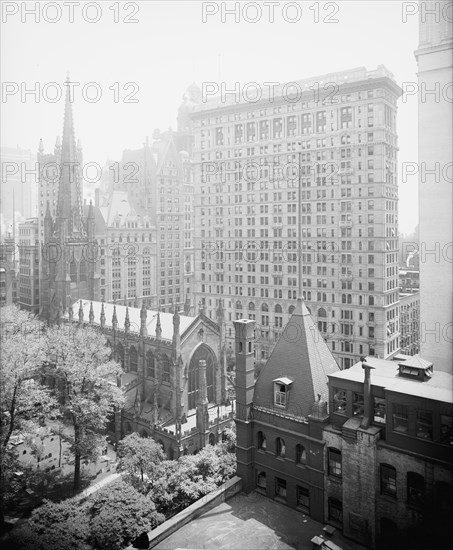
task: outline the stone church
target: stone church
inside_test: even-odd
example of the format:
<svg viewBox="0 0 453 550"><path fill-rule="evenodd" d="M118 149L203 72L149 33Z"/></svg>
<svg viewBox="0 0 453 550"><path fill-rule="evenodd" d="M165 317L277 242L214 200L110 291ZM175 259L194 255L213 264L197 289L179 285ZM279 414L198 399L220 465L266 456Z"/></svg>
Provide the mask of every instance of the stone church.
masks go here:
<svg viewBox="0 0 453 550"><path fill-rule="evenodd" d="M110 426L109 431L113 441L118 441L128 433L137 432L146 437L152 437L161 444L170 459L181 455L194 453L209 443L213 444L220 440L224 429L232 425L234 409L230 402L225 362L223 305L217 309L217 323L208 318L202 308L198 315L181 314L175 309L174 314L150 310L145 307L135 308L97 301L81 300L70 306L67 316L67 321L100 328L107 338L114 359L122 365L124 371L119 382L126 393L126 404L122 412Z"/></svg>

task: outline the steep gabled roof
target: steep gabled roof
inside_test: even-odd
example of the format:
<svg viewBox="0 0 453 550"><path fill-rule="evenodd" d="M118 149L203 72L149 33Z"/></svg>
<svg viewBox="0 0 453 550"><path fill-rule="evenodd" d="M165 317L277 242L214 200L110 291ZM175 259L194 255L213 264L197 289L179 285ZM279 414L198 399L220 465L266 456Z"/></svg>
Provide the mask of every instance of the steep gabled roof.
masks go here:
<svg viewBox="0 0 453 550"><path fill-rule="evenodd" d="M302 300L298 300L297 306L292 315L266 364L263 368L255 384L254 397L254 404L265 407L273 407L274 399L274 381L279 378L293 380L289 388L289 411L299 416L308 417L319 394L323 400L328 401L328 381L327 376L340 370L335 360L305 305Z"/></svg>

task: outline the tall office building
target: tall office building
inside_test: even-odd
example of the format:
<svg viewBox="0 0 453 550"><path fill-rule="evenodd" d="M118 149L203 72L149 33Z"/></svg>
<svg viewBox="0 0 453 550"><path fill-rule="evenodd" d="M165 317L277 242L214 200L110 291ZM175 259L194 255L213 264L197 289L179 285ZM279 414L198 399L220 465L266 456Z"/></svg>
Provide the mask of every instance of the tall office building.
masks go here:
<svg viewBox="0 0 453 550"><path fill-rule="evenodd" d="M421 355L430 358L438 370L451 372L453 363L452 330L453 307L452 238L453 210L451 168L453 140L452 131L451 81L453 76L452 49L453 44L450 2L445 1L424 2L420 14L419 48L415 53L418 65L419 181L420 282L420 311Z"/></svg>
<svg viewBox="0 0 453 550"><path fill-rule="evenodd" d="M175 305L181 308L192 290L191 282L193 274L193 231L191 223L193 188L191 177L191 163L186 150L182 149L186 142L183 135L170 130L162 133L156 130L153 135L153 141L150 145L148 137L140 150L124 150L121 162L117 164L117 175L113 169L111 174L115 179L111 186L115 190L127 191L128 200L136 213L149 219L157 244L157 271L156 275L157 307L162 311L172 311Z"/></svg>
<svg viewBox="0 0 453 550"><path fill-rule="evenodd" d="M29 151L18 146L14 148L10 147L1 147L0 151L1 169L0 202L0 230L5 236L8 232L15 233L17 230L17 224L25 219L36 215L37 194L36 190L37 186L36 184L38 176L37 161L36 155ZM13 231L13 221L15 221L16 225Z"/></svg>
<svg viewBox="0 0 453 550"><path fill-rule="evenodd" d="M200 103L192 109L194 140L192 151L195 189L194 218L196 299L204 302L207 315L213 319L220 299L224 299L228 338L234 339L233 320L247 318L256 320L258 337L257 358L265 360L295 308L298 280L298 253L302 254L303 299L341 367L348 368L362 355L373 355L385 358L398 351L398 247L396 110L400 90L389 71L382 65L370 72L363 67L295 82L289 85L264 88L256 93L260 100L248 102L231 94Z"/></svg>
<svg viewBox="0 0 453 550"><path fill-rule="evenodd" d="M40 269L39 264L40 258L39 235L39 222L38 218L30 218L19 225L19 261L18 302L20 307L29 311L34 314L38 314L40 307L39 284L39 273Z"/></svg>

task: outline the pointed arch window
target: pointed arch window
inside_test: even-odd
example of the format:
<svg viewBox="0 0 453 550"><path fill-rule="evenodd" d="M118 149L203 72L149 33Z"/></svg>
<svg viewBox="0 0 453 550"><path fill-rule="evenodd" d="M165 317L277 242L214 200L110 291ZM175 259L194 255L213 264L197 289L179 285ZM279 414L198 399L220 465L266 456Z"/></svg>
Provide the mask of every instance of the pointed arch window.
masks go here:
<svg viewBox="0 0 453 550"><path fill-rule="evenodd" d="M79 266L80 272L79 281L82 282L86 282L88 277L88 274L87 263L85 259L82 259Z"/></svg>
<svg viewBox="0 0 453 550"><path fill-rule="evenodd" d="M170 382L171 367L169 358L165 355L164 355L162 359L162 381L169 384Z"/></svg>
<svg viewBox="0 0 453 550"><path fill-rule="evenodd" d="M77 265L75 261L76 260L72 260L70 264L70 276L71 282L76 283L77 283Z"/></svg>
<svg viewBox="0 0 453 550"><path fill-rule="evenodd" d="M129 354L129 360L130 372L137 372L138 370L138 356L136 348L133 345L130 349Z"/></svg>
<svg viewBox="0 0 453 550"><path fill-rule="evenodd" d="M150 378L154 378L156 377L155 368L155 359L153 354L152 351L148 351L146 357L146 367L147 377Z"/></svg>

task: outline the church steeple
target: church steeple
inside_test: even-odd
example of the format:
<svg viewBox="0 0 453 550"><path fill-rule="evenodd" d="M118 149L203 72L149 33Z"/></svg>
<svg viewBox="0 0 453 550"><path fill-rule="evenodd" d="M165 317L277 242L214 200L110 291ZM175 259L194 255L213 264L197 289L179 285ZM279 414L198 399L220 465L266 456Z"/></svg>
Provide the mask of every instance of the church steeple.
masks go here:
<svg viewBox="0 0 453 550"><path fill-rule="evenodd" d="M63 134L61 145L60 174L57 209L57 216L60 226L65 224L67 228L67 234L70 235L74 234L79 235L83 234L81 184L79 176L80 162L76 145L72 108L73 97L72 96L69 75L66 80L66 96L64 117Z"/></svg>

